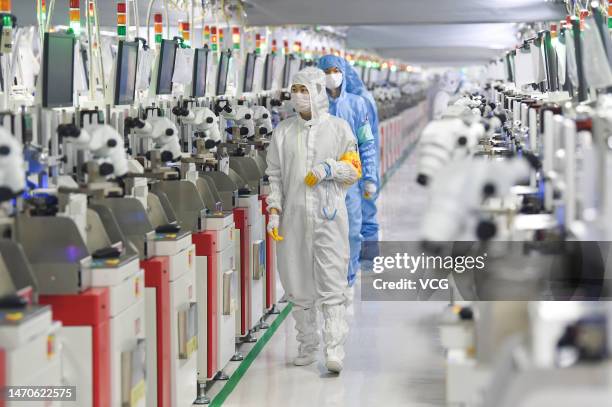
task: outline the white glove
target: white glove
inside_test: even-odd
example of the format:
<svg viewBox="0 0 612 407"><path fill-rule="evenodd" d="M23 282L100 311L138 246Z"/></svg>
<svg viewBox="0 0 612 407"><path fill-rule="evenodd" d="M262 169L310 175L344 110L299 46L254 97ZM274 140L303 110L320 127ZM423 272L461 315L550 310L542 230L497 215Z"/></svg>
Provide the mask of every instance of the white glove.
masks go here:
<svg viewBox="0 0 612 407"><path fill-rule="evenodd" d="M365 183L364 181L363 194L363 198L367 200L373 200L377 192L377 187L375 183L366 181Z"/></svg>

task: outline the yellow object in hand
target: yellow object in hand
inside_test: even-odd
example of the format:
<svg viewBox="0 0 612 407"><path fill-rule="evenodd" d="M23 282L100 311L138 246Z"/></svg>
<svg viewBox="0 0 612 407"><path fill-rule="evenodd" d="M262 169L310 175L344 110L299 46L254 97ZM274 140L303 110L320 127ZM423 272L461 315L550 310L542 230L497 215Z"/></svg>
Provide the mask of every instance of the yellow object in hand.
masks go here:
<svg viewBox="0 0 612 407"><path fill-rule="evenodd" d="M268 234L276 241L280 241L284 240L284 237L280 236L278 232L278 228L273 228L273 230Z"/></svg>
<svg viewBox="0 0 612 407"><path fill-rule="evenodd" d="M309 171L304 180L305 184L310 187L311 187L315 186L318 182L319 181L312 171Z"/></svg>

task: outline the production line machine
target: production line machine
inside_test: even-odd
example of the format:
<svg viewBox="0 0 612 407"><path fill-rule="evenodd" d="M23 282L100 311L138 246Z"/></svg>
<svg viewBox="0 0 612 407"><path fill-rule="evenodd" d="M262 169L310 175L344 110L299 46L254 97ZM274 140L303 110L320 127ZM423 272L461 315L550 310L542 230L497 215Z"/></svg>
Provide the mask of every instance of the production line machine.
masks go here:
<svg viewBox="0 0 612 407"><path fill-rule="evenodd" d="M0 194L8 209L2 223L11 253L22 251L25 267L31 268L36 284L35 296L29 293L27 311L6 311L8 326L0 331L12 336L18 315L40 319L40 338L47 337L48 382L76 384L79 406L185 406L209 403L205 390L210 380L227 380L223 369L229 361L243 359L235 344L255 341L254 331L267 328L266 315L277 312L274 242L264 233L267 220L265 201L269 189L265 175L265 152L273 127L273 113L264 106L283 107L273 72L287 83L297 65L284 70L277 64L264 76L265 65L283 58L249 53L239 75L230 50L215 54L206 47L195 49L190 83L174 83L175 60L182 51L175 40L162 40L152 68L150 93L136 91L140 59L148 49L144 40L119 40L111 79L103 90L104 100L79 98L77 103L70 72L50 69L59 54L74 58L75 38L69 33L45 33L38 105L2 115L0 142L14 145L13 155L0 162L8 175L0 180ZM12 357L22 344L9 340L3 355L9 369L14 371ZM229 87L230 77L236 73L241 83L238 96ZM21 157L22 145L28 163L16 164L13 158ZM8 375L9 384L21 377ZM15 258L5 250L1 258ZM51 84L63 90L52 93Z"/></svg>
<svg viewBox="0 0 612 407"><path fill-rule="evenodd" d="M440 120L432 122L424 131L419 161L419 183L427 187L430 202L423 216L422 233L423 249L431 253L448 253L450 242L458 242L450 250L461 250L461 242L468 242L472 250L462 254L487 252L486 272L474 277L452 274L455 296L440 318L441 341L446 353L446 400L448 404L465 406L598 405L610 399L610 332L612 312L606 300L612 292L609 282L610 271L606 263L610 253L609 170L610 98L608 85L612 84L611 64L598 66L600 76L610 73L607 86L595 85L601 78L585 67L586 58L577 60L581 78L575 83L557 76L555 54L546 53L541 66L549 74L539 83L519 84L513 75L525 68L517 55L541 48L549 52L550 32L541 32L522 47L506 55L505 61L511 68L506 80L492 81L477 93L463 95ZM582 31L577 18L558 33L575 42L578 56L583 42L606 30L593 29L602 23L595 8L593 17L586 18ZM480 123L482 128L470 143L470 123ZM435 292L421 292L422 297L435 298ZM600 44L609 44L609 37L604 35Z"/></svg>

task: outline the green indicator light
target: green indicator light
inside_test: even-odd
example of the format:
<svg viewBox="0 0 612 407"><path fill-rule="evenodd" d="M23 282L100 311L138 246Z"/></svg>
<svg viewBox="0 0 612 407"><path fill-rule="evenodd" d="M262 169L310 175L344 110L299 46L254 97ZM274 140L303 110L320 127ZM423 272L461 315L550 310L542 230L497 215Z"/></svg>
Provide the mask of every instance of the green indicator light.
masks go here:
<svg viewBox="0 0 612 407"><path fill-rule="evenodd" d="M117 32L118 36L125 37L126 35L127 29L126 31L126 26L117 26Z"/></svg>
<svg viewBox="0 0 612 407"><path fill-rule="evenodd" d="M214 52L218 51L218 47L217 44L212 44L212 51L214 51Z"/></svg>
<svg viewBox="0 0 612 407"><path fill-rule="evenodd" d="M240 45L237 43L233 45L233 47L235 50L239 50L240 49Z"/></svg>
<svg viewBox="0 0 612 407"><path fill-rule="evenodd" d="M155 37L155 42L157 43L161 43L163 38L162 39L162 34L156 34Z"/></svg>

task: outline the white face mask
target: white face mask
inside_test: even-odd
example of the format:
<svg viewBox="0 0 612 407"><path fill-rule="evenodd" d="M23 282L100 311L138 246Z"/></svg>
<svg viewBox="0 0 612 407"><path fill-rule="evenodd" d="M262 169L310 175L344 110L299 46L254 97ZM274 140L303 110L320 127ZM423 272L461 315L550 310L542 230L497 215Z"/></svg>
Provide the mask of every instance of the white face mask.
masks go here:
<svg viewBox="0 0 612 407"><path fill-rule="evenodd" d="M332 73L326 75L326 88L330 90L338 89L337 88L341 85L343 80L343 76L342 73Z"/></svg>
<svg viewBox="0 0 612 407"><path fill-rule="evenodd" d="M291 93L291 102L293 103L294 107L297 112L302 113L310 112L311 108L310 98L309 94L299 93Z"/></svg>

